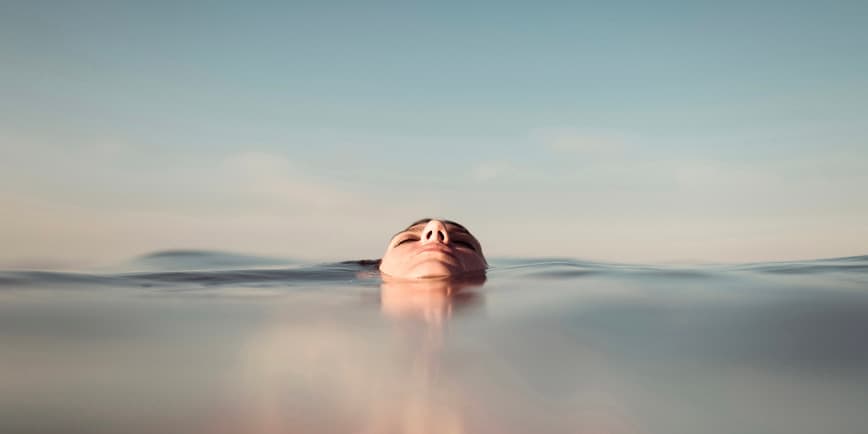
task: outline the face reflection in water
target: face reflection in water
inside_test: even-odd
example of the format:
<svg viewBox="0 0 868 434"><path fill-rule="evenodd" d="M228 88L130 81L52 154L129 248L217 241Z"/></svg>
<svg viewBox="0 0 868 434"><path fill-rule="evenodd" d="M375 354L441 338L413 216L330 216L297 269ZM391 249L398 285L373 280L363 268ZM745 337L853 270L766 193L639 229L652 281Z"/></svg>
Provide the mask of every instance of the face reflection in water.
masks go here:
<svg viewBox="0 0 868 434"><path fill-rule="evenodd" d="M299 432L424 433L467 433L463 397L455 391L448 370L443 371L442 358L449 321L461 312L470 313L483 305L483 295L477 290L486 280L485 274L479 273L451 279L401 279L383 275L379 297L380 319L370 322L373 318L362 312L343 312L338 322L282 324L268 330L246 346L249 372L245 401L252 412L234 420L243 422L238 431L265 433ZM367 326L348 329L343 321L350 320ZM311 408L310 401L318 404Z"/></svg>
<svg viewBox="0 0 868 434"><path fill-rule="evenodd" d="M469 274L462 278L444 279L425 279L413 280L397 279L384 274L380 294L381 308L384 315L396 319L418 319L434 327L440 326L452 316L454 310L471 306L481 302L481 295L472 289L481 285L486 281L485 274Z"/></svg>
<svg viewBox="0 0 868 434"><path fill-rule="evenodd" d="M406 229L395 235L390 241L380 265L380 272L393 277L408 279L452 277L470 273L478 273L484 271L487 266L480 243L464 226L448 220L422 219L412 224Z"/></svg>

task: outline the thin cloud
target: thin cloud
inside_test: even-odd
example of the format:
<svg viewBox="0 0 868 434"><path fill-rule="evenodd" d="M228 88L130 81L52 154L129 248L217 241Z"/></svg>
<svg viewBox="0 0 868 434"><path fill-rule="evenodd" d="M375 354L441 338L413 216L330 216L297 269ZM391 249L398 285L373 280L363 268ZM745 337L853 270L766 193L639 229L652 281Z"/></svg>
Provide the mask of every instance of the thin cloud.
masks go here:
<svg viewBox="0 0 868 434"><path fill-rule="evenodd" d="M486 161L478 164L472 168L471 175L473 179L479 182L485 182L493 180L496 178L501 177L508 173L512 167L510 163L502 161Z"/></svg>
<svg viewBox="0 0 868 434"><path fill-rule="evenodd" d="M313 177L295 165L287 158L274 154L258 152L244 152L227 156L223 161L210 175L212 182L219 182L228 194L254 199L260 204L268 207L301 208L308 210L332 211L352 205L356 207L363 206L366 202L358 200L359 194L353 194L345 190L339 189L322 180Z"/></svg>
<svg viewBox="0 0 868 434"><path fill-rule="evenodd" d="M532 131L530 135L533 142L540 144L551 152L571 154L598 159L621 157L628 155L629 149L636 146L623 133L615 132L583 130L568 128L546 128Z"/></svg>

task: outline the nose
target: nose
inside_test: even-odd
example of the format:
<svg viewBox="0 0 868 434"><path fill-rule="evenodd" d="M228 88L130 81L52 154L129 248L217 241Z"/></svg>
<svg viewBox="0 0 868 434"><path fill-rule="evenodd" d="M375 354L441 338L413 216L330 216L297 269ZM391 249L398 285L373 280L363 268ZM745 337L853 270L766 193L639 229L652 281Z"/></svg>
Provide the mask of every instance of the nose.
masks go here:
<svg viewBox="0 0 868 434"><path fill-rule="evenodd" d="M449 243L449 235L444 223L439 220L434 219L429 221L423 229L421 237L421 243L438 242L445 244Z"/></svg>

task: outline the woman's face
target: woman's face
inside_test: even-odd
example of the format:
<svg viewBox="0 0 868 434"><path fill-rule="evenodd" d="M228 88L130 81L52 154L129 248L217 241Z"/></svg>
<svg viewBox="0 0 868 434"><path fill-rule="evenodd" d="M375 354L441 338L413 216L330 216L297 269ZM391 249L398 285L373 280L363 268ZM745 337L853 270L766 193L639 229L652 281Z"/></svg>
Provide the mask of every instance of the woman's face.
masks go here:
<svg viewBox="0 0 868 434"><path fill-rule="evenodd" d="M467 229L456 223L447 220L425 219L415 223L392 238L380 264L381 272L398 278L428 278L457 276L465 273L483 271L487 266L480 243Z"/></svg>

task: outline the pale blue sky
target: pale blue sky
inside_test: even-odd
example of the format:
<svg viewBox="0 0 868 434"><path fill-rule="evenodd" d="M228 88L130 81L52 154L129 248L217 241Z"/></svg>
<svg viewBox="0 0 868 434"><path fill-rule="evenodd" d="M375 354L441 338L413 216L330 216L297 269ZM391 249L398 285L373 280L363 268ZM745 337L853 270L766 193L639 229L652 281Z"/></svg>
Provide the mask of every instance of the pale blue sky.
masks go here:
<svg viewBox="0 0 868 434"><path fill-rule="evenodd" d="M4 2L0 6L0 196L5 211L0 227L0 265L48 259L64 262L100 262L163 248L211 248L317 259L379 256L390 233L419 216L439 215L462 221L476 231L491 255L562 256L629 261L740 261L868 254L868 3L862 2L523 2L442 2L426 5L403 2L273 2L222 4L214 2Z"/></svg>

